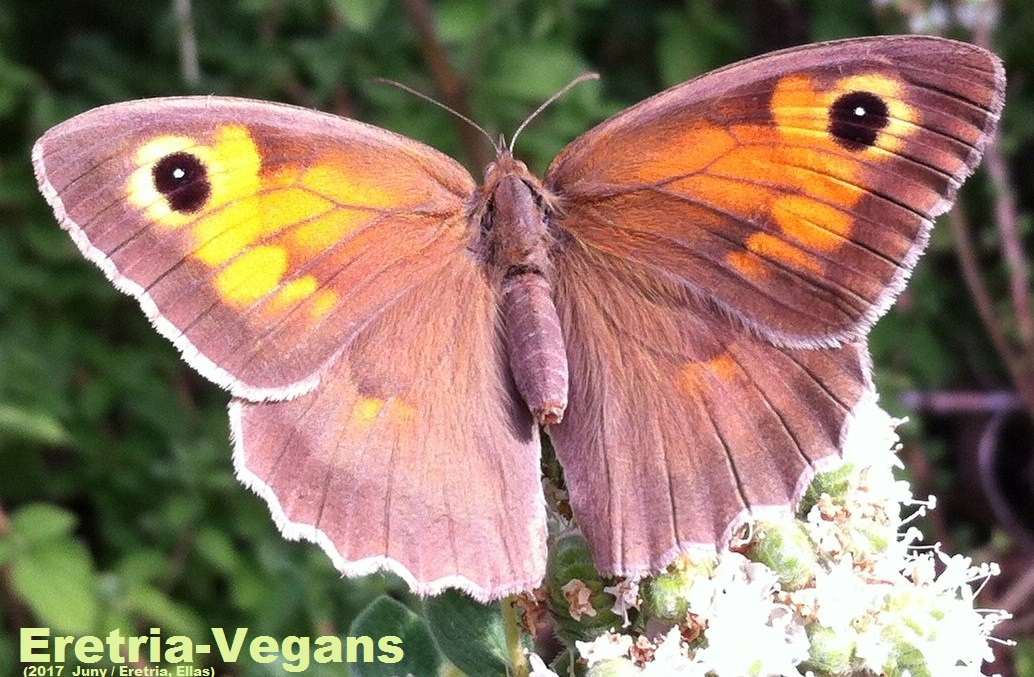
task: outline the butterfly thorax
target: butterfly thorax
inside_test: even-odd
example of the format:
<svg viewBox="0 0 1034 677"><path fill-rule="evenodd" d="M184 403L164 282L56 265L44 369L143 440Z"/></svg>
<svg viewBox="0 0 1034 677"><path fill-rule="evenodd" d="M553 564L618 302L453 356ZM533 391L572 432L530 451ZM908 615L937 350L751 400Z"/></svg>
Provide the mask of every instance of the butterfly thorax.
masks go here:
<svg viewBox="0 0 1034 677"><path fill-rule="evenodd" d="M568 368L565 347L553 298L551 252L553 241L549 226L552 201L545 190L521 162L505 151L486 171L485 185L478 194L479 202L471 216L479 227L488 275L498 292L510 366L516 387L535 418L542 425L560 423L566 407L568 390Z"/></svg>

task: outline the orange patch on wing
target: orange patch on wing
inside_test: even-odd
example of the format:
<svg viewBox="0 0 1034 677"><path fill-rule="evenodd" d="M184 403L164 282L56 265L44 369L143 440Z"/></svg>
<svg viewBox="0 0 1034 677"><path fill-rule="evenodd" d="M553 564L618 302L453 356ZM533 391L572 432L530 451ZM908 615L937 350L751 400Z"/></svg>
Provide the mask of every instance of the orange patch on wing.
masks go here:
<svg viewBox="0 0 1034 677"><path fill-rule="evenodd" d="M601 185L647 186L696 229L726 265L753 281L762 281L786 267L820 276L826 273L825 260L843 265L838 251L862 239L857 229L860 201L877 193L879 185L889 179L883 168L901 156L903 146L918 132L921 112L906 99L907 87L899 77L876 67L871 71L840 77L791 74L775 82L766 110L739 123L712 123L706 118L677 129L663 129L634 135L634 143L617 135L601 142L619 144L629 159L619 166L594 168ZM861 91L874 93L886 106L886 117L869 146L848 147L831 132L831 115L842 96ZM634 221L627 226L630 237L643 233L666 235L665 228L679 228L669 236L680 241L692 236L690 228L681 228L677 216L637 227ZM620 251L626 243L614 240L611 249Z"/></svg>
<svg viewBox="0 0 1034 677"><path fill-rule="evenodd" d="M716 379L723 383L729 383L733 381L739 371L739 367L728 352L724 352L705 361L694 361L685 363L680 370L677 377L679 385L684 392L699 392L711 388Z"/></svg>
<svg viewBox="0 0 1034 677"><path fill-rule="evenodd" d="M314 276L308 275L291 280L283 285L272 295L264 309L267 314L284 315L304 302L315 292L318 284Z"/></svg>
<svg viewBox="0 0 1034 677"><path fill-rule="evenodd" d="M383 216L387 210L413 208L426 197L426 190L396 186L381 175L361 167L372 160L360 154L351 156L327 153L311 166L287 165L270 174L268 185L283 187L263 198L263 214L274 222L265 231L279 234L282 245L298 257L307 260L343 242L356 232Z"/></svg>
<svg viewBox="0 0 1034 677"><path fill-rule="evenodd" d="M386 416L394 423L412 422L416 417L417 412L411 405L404 401L394 397L387 399L365 396L360 396L356 401L351 410L351 420L361 428L369 428L380 416Z"/></svg>
<svg viewBox="0 0 1034 677"><path fill-rule="evenodd" d="M284 243L292 251L306 258L314 256L341 242L354 232L368 224L377 217L378 213L365 210L339 207L328 212L294 225L284 235Z"/></svg>
<svg viewBox="0 0 1034 677"><path fill-rule="evenodd" d="M327 154L310 167L287 163L264 171L261 151L244 126L226 125L217 131L213 143L191 147L204 160L212 186L212 196L201 213L188 215L194 245L193 258L213 268L222 266L215 283L223 302L240 307L246 306L273 293L265 311L283 314L314 294L320 284L311 274L283 283L286 277L384 214L390 208L408 206L425 197L422 191L401 191L383 178L365 172L360 165L369 158ZM312 299L310 313L317 319L329 313L337 303L338 295L326 289ZM160 138L153 147L160 150L194 141ZM178 219L158 214L171 225L178 225ZM148 198L136 191L138 202ZM147 147L149 156L156 152Z"/></svg>
<svg viewBox="0 0 1034 677"><path fill-rule="evenodd" d="M437 188L424 171L398 170L398 156L376 147L355 147L346 152L334 149L312 156L309 150L264 144L246 124L218 123L210 133L195 135L157 135L145 140L135 149L136 168L123 187L123 197L155 227L180 231L188 258L210 269L212 289L223 303L238 310L253 308L253 319L263 322L298 311L293 317L318 323L339 307L343 293L328 276L359 259L365 267L355 273L383 268L392 261L363 255L376 238L395 237L399 253L425 244L410 237L405 225L416 221L423 229L429 221L426 213L415 217L413 213L442 207ZM197 211L177 212L154 185L154 166L172 153L189 152L204 166L209 196ZM405 419L416 411L401 402L392 410ZM397 232L387 234L374 229L389 217ZM462 218L458 205L447 205L456 211L454 219Z"/></svg>
<svg viewBox="0 0 1034 677"><path fill-rule="evenodd" d="M687 128L673 138L666 138L662 147L657 148L654 153L637 158L631 158L629 167L640 182L651 184L687 175L696 176L717 159L736 149L737 141L734 137L721 128L702 123Z"/></svg>
<svg viewBox="0 0 1034 677"><path fill-rule="evenodd" d="M769 104L773 125L733 125L721 134L734 137L740 144L710 165L705 175L691 175L673 186L698 201L739 214L767 214L768 219L761 218L758 225L770 227L750 235L745 242L746 250L726 254L726 262L747 278L762 281L771 271L772 261L817 274L822 272L821 259L814 254L834 252L851 240L855 219L852 213L859 201L869 193L867 175L870 166L890 160L915 128L918 115L903 99L903 84L888 75L874 73L845 77L824 89L820 82L804 75L787 76L779 82ZM839 97L854 91L872 91L887 103L889 121L872 146L858 151L846 151L829 132L829 112Z"/></svg>
<svg viewBox="0 0 1034 677"><path fill-rule="evenodd" d="M352 167L347 164L340 164L324 161L332 158L327 157L319 163L306 169L300 179L300 185L312 192L332 199L339 205L377 209L388 209L397 206L408 197L378 173L365 170L361 167Z"/></svg>
<svg viewBox="0 0 1034 677"><path fill-rule="evenodd" d="M727 255L727 261L743 275L754 280L764 280L770 272L771 262L778 262L799 270L803 270L818 276L822 270L822 264L820 260L803 249L784 239L766 232L757 232L747 238L746 245L750 253L736 252Z"/></svg>
<svg viewBox="0 0 1034 677"><path fill-rule="evenodd" d="M357 399L352 409L352 420L365 427L371 425L385 405L385 400L378 398L366 397L364 396Z"/></svg>
<svg viewBox="0 0 1034 677"><path fill-rule="evenodd" d="M799 269L807 270L817 274L821 272L822 264L818 259L783 239L768 233L756 233L747 239L747 246L750 251L765 257L781 261Z"/></svg>
<svg viewBox="0 0 1034 677"><path fill-rule="evenodd" d="M842 246L850 234L852 217L844 210L803 195L787 195L777 198L772 205L772 215L782 231L796 242L817 250L826 252L833 251Z"/></svg>
<svg viewBox="0 0 1034 677"><path fill-rule="evenodd" d="M762 281L766 279L770 272L769 263L758 256L747 252L737 252L728 253L725 258L728 264L746 278L757 281Z"/></svg>
<svg viewBox="0 0 1034 677"><path fill-rule="evenodd" d="M325 317L337 304L339 300L339 295L334 291L327 289L321 289L311 298L310 315L314 320L319 320Z"/></svg>

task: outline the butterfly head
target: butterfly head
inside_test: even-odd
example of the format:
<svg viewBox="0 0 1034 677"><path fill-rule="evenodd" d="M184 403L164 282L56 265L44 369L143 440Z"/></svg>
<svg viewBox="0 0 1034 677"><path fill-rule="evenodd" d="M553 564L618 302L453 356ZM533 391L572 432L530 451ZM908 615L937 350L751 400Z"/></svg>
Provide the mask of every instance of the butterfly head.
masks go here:
<svg viewBox="0 0 1034 677"><path fill-rule="evenodd" d="M504 145L497 148L497 156L495 160L487 165L484 172L483 185L483 191L493 193L503 176L516 175L530 179L535 180L525 163L515 158L510 149Z"/></svg>

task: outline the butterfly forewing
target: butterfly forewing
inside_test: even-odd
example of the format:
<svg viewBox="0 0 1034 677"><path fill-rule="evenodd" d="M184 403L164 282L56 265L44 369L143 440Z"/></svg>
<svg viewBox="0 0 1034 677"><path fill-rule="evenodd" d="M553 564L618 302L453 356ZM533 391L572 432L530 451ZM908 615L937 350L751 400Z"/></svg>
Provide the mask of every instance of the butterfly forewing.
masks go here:
<svg viewBox="0 0 1034 677"><path fill-rule="evenodd" d="M973 170L994 128L1002 105L1004 78L1000 62L992 54L968 44L914 37L846 41L810 46L742 62L671 89L620 114L578 139L562 152L547 171L546 185L559 195L565 214L558 225L586 244L673 277L775 343L803 346L832 345L864 334L897 293L926 242L933 218L948 207L960 182Z"/></svg>
<svg viewBox="0 0 1034 677"><path fill-rule="evenodd" d="M413 286L433 276L463 251L470 237L462 206L474 187L468 174L454 161L414 141L356 122L287 106L212 97L141 101L90 111L49 131L35 146L34 159L42 190L83 252L102 267L115 284L136 296L156 325L203 374L237 394L252 398L282 398L311 389L328 362L363 326Z"/></svg>

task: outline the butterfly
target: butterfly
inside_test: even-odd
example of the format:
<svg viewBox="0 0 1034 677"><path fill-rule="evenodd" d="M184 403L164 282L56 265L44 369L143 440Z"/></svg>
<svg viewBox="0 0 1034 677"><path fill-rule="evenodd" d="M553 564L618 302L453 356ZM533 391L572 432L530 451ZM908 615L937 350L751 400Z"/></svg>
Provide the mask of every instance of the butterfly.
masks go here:
<svg viewBox="0 0 1034 677"><path fill-rule="evenodd" d="M221 97L187 97L133 101L90 110L48 131L32 149L40 189L78 248L142 308L192 367L232 394L229 410L237 476L265 500L285 537L317 542L347 576L391 569L424 596L455 586L484 601L534 587L545 576L547 511L540 478L541 430L546 430L562 465L573 511L602 573L635 577L660 570L681 553L724 547L736 528L768 511L790 512L813 473L839 457L875 403L866 335L903 286L926 243L934 218L945 211L989 143L1004 103L1004 72L998 57L975 46L928 36L858 38L800 47L737 63L669 89L605 121L564 148L539 180L504 147L478 184L459 163L416 141L357 121L284 105Z"/></svg>

